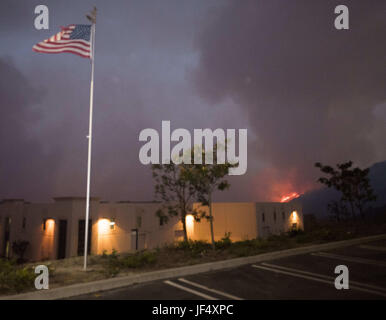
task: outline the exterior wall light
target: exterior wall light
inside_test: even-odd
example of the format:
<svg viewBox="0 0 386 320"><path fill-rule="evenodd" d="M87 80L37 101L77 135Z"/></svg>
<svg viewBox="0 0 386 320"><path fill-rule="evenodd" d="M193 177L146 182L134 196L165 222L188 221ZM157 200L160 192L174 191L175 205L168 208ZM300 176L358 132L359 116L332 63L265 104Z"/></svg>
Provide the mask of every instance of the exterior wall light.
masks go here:
<svg viewBox="0 0 386 320"><path fill-rule="evenodd" d="M299 221L298 215L296 211L293 211L291 215L292 227L293 229L297 229L298 225L298 219Z"/></svg>
<svg viewBox="0 0 386 320"><path fill-rule="evenodd" d="M113 230L115 229L115 223L116 225L115 219L111 219L110 222L110 229Z"/></svg>
<svg viewBox="0 0 386 320"><path fill-rule="evenodd" d="M44 218L43 221L42 228L43 226L43 231L45 231L47 233L52 233L54 232L55 224L55 220L52 218Z"/></svg>
<svg viewBox="0 0 386 320"><path fill-rule="evenodd" d="M190 215L186 215L185 220L188 236L192 236L194 232L194 219L193 215L189 214Z"/></svg>
<svg viewBox="0 0 386 320"><path fill-rule="evenodd" d="M44 231L52 229L54 227L55 221L53 218L44 218L42 223L42 227Z"/></svg>
<svg viewBox="0 0 386 320"><path fill-rule="evenodd" d="M110 230L114 230L116 224L115 219L104 218L100 218L98 222L98 231L100 234L104 234L109 233Z"/></svg>
<svg viewBox="0 0 386 320"><path fill-rule="evenodd" d="M296 211L293 211L292 214L292 223L297 223L298 221L298 215Z"/></svg>

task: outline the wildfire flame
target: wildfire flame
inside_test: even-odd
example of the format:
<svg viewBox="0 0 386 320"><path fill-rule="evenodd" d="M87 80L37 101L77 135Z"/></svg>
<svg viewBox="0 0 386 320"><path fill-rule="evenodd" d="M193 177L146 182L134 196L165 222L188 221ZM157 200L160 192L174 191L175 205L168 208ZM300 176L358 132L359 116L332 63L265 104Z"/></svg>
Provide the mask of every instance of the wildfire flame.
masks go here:
<svg viewBox="0 0 386 320"><path fill-rule="evenodd" d="M300 194L296 192L292 192L292 193L281 197L280 203L281 202L288 202L299 197L300 195Z"/></svg>

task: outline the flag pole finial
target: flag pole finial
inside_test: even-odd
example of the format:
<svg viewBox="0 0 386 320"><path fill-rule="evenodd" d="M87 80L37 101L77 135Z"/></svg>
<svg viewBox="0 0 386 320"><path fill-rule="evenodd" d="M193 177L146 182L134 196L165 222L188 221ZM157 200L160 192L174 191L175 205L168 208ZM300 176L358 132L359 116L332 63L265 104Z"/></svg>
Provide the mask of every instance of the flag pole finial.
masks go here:
<svg viewBox="0 0 386 320"><path fill-rule="evenodd" d="M91 14L86 14L87 19L91 21L94 25L96 22L97 8L94 6L93 10L89 13Z"/></svg>

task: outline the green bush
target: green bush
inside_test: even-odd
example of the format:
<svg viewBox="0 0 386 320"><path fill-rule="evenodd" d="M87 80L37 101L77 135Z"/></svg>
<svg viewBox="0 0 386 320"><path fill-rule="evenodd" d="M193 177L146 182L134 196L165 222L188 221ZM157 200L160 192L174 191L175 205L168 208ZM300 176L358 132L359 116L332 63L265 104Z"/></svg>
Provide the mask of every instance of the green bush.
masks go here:
<svg viewBox="0 0 386 320"><path fill-rule="evenodd" d="M5 293L20 292L25 290L34 288L34 282L35 276L34 271L30 268L23 268L17 265L12 261L0 259L0 292Z"/></svg>
<svg viewBox="0 0 386 320"><path fill-rule="evenodd" d="M196 256L201 255L203 254L209 250L211 250L211 246L208 242L199 240L188 240L190 241L185 241L177 242L175 246L175 249L184 251L192 256Z"/></svg>
<svg viewBox="0 0 386 320"><path fill-rule="evenodd" d="M156 261L156 257L155 253L148 251L145 251L130 255L122 259L122 265L127 268L137 268L145 266L154 264Z"/></svg>
<svg viewBox="0 0 386 320"><path fill-rule="evenodd" d="M146 266L154 264L156 261L156 253L149 251L144 251L133 254L122 256L118 255L116 250L113 250L111 254L108 254L105 250L102 255L102 260L104 264L104 273L110 277L114 277L124 268L137 268Z"/></svg>
<svg viewBox="0 0 386 320"><path fill-rule="evenodd" d="M107 276L112 277L116 276L119 272L121 267L120 265L119 256L116 251L117 250L113 249L111 254L108 254L106 250L103 251L102 258L104 260L104 272L105 272Z"/></svg>
<svg viewBox="0 0 386 320"><path fill-rule="evenodd" d="M224 249L229 248L232 244L232 240L230 238L231 234L230 232L226 232L224 236L221 240L216 242L215 245L216 249Z"/></svg>

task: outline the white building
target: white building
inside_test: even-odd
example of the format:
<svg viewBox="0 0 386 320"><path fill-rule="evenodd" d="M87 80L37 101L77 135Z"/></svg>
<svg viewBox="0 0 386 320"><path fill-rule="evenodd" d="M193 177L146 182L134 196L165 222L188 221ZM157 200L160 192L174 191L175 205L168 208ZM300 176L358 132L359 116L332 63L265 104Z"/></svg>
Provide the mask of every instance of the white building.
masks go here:
<svg viewBox="0 0 386 320"><path fill-rule="evenodd" d="M12 245L14 241L25 240L29 242L25 258L34 261L49 259L57 259L75 256L83 254L84 246L84 229L85 199L73 197L55 198L52 203L29 203L19 199L3 200L0 204L0 256L12 257ZM117 202L113 203L101 201L97 198L92 198L90 202L90 213L89 250L91 254L100 254L105 251L110 252L114 249L120 252L131 252L148 248L152 248L183 239L182 225L178 218L171 219L167 224L161 224L155 213L162 204L154 202ZM283 203L225 202L223 203L213 203L214 231L216 241L224 237L229 232L233 241L263 237L288 231L292 227L303 229L303 221L302 208L300 202ZM193 240L210 240L209 221L203 220L198 223L188 216L186 221L189 238Z"/></svg>

